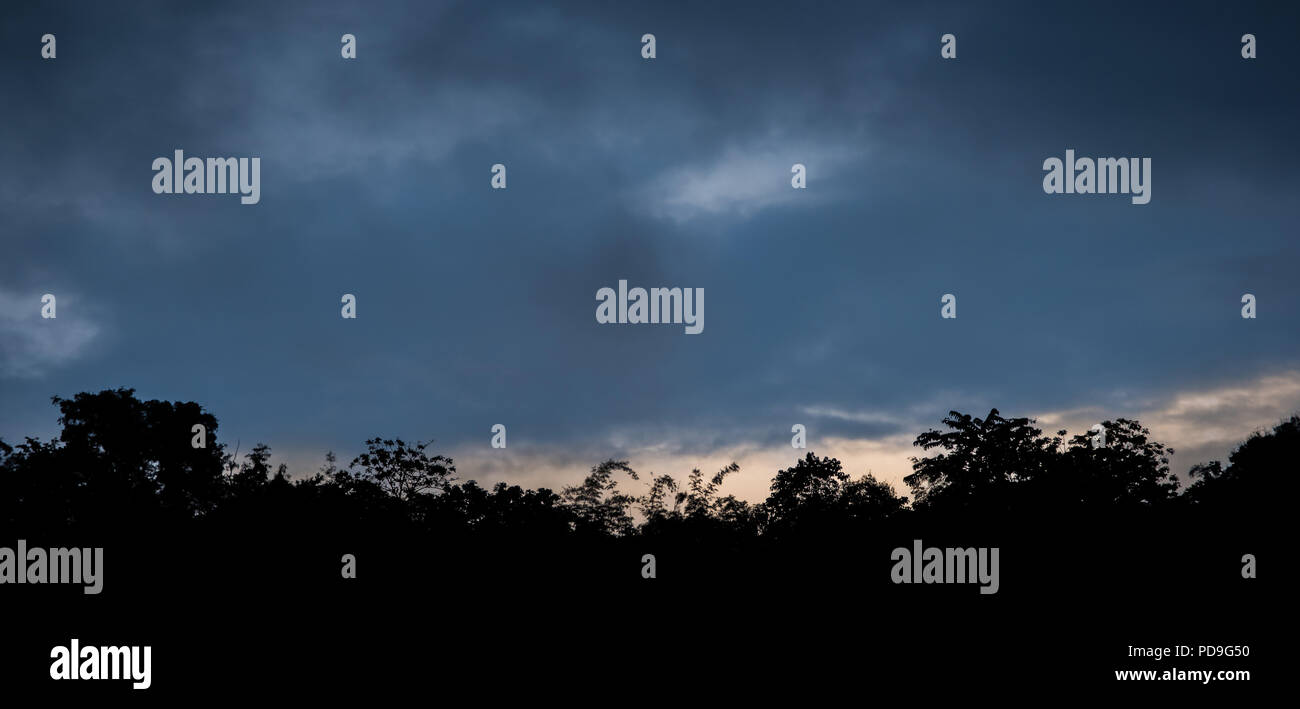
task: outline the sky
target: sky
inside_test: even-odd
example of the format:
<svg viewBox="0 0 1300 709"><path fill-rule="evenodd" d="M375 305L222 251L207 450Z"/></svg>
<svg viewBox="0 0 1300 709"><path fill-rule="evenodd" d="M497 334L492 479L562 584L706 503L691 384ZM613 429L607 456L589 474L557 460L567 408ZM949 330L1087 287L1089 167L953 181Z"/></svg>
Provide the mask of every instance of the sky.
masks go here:
<svg viewBox="0 0 1300 709"><path fill-rule="evenodd" d="M1081 433L1102 418L1136 417L1176 451L1174 471L1227 455L1235 443L1300 409L1300 287L1297 283L1299 7L1290 3L883 3L327 2L304 3L8 3L0 13L0 244L0 440L58 435L52 396L129 386L142 398L200 402L219 419L218 440L247 449L263 441L298 475L313 472L329 449L348 462L373 435L426 441L455 460L462 478L560 488L606 458L626 458L643 475L742 465L722 491L761 501L773 474L807 452L790 447L792 425L806 425L808 449L902 486L916 437L953 411L1036 417L1044 429ZM179 149L194 157L261 157L261 202L244 206L236 196L154 194L152 162ZM596 292L625 278L631 286L705 289L705 331L688 336L681 325L598 324ZM1151 203L1134 206L1127 195L1045 194L1043 160L1077 156L1151 158ZM507 189L491 189L492 164L507 166ZM357 318L341 318L341 294L357 296ZM1257 59L1241 58L1242 34L1257 36ZM57 58L41 59L41 35L56 35ZM57 318L40 317L44 293L57 295ZM807 189L791 188L793 164L807 166ZM942 295L957 296L957 318L941 318ZM956 35L956 59L939 56L944 33ZM1240 317L1244 293L1257 297L1257 318ZM356 36L356 59L341 57L341 35ZM507 426L507 448L489 446L496 423ZM655 34L656 58L642 58L643 34Z"/></svg>

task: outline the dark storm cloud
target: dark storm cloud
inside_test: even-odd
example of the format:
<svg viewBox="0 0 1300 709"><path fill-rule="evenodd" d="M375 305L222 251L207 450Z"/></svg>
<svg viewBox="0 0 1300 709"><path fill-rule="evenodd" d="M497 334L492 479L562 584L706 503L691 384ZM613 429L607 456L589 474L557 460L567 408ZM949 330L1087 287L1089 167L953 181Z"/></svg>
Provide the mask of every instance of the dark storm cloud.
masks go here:
<svg viewBox="0 0 1300 709"><path fill-rule="evenodd" d="M351 450L371 434L437 439L447 446L486 444L492 423L507 422L514 440L599 452L639 438L679 451L712 451L742 441L784 446L792 422L815 423L820 436L875 438L916 431L953 407L1023 412L1093 405L1120 408L1189 388L1248 378L1296 365L1295 290L1295 66L1281 28L1298 26L1295 8L1217 6L1044 8L1034 4L956 5L568 3L257 3L207 8L161 3L120 8L94 4L14 7L0 24L6 116L0 140L6 256L0 267L8 358L0 436L12 438L53 425L48 395L132 385L144 396L202 401L223 421L223 434L313 450ZM1043 195L1041 162L1070 148L1090 156L1152 156L1154 201L1138 207L1119 197ZM262 156L262 203L242 207L234 197L153 195L149 163L179 147L192 156ZM623 278L631 285L704 287L705 334L685 337L678 327L598 327L593 293ZM57 322L72 332L50 340L33 315L43 292L70 294ZM1261 37L1260 60L1240 60L1238 38L1249 30ZM1261 320L1236 317L1241 292L1261 296ZM959 60L938 59L938 36L958 34ZM508 165L509 190L488 190L489 165ZM342 33L357 35L359 59L345 62L337 54ZM56 32L60 58L42 62L38 37ZM958 320L938 319L941 294L959 295ZM809 190L789 189L792 163L809 165ZM338 318L340 294L358 295L359 319ZM641 60L639 37L655 32L659 58Z"/></svg>

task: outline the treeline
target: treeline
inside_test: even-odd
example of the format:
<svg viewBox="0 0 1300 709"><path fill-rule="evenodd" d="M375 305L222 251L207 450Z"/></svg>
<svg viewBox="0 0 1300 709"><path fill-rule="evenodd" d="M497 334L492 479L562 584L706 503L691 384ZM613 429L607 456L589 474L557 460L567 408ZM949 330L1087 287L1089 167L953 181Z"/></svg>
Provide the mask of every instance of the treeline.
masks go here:
<svg viewBox="0 0 1300 709"><path fill-rule="evenodd" d="M779 538L824 533L910 514L956 518L996 515L1119 515L1181 505L1237 511L1266 500L1284 476L1293 478L1300 431L1300 415L1240 444L1225 466L1217 461L1192 468L1193 484L1181 490L1169 466L1170 450L1133 419L1104 421L1104 446L1092 432L1067 438L1065 430L1046 436L1027 418L1004 418L995 409L982 419L951 411L940 429L920 433L914 444L929 455L912 459L914 472L906 478L911 499L869 474L853 479L837 460L808 453L793 466L775 473L767 499L758 505L718 492L727 478L740 470L734 462L711 475L695 470L681 480L666 474L643 478L625 461L611 460L595 465L582 483L556 491L499 484L487 490L472 480L459 481L453 460L430 452L427 444L377 438L366 440L366 451L342 467L331 453L315 474L291 477L285 465L273 466L270 448L259 444L240 459L216 438L218 420L194 402L140 401L129 388L52 399L60 412L61 435L51 442L28 438L16 446L0 441L0 524L14 530L52 530L138 523L174 525L205 521L239 522L264 518L310 520L323 525L371 522L419 526L444 535L526 536L531 539L672 535ZM205 427L205 447L193 447L195 424Z"/></svg>

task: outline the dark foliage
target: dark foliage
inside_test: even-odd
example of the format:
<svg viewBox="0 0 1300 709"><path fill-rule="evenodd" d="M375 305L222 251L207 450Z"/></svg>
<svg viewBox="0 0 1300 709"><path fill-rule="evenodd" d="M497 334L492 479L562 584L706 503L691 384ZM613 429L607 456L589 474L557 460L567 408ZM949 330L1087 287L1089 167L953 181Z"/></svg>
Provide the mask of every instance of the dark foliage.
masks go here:
<svg viewBox="0 0 1300 709"><path fill-rule="evenodd" d="M870 474L853 479L838 460L809 453L773 478L769 497L758 505L720 494L720 487L740 468L733 462L710 477L694 469L683 482L665 473L643 482L627 461L609 460L594 466L583 482L556 492L499 484L487 490L473 481L456 482L454 461L428 452L429 443L373 438L347 468L339 468L331 452L319 472L294 478L283 464L273 465L271 448L259 443L239 461L217 438L218 420L193 402L139 401L128 388L52 399L60 412L61 434L56 441L26 440L13 446L0 441L0 523L15 529L60 529L105 524L126 512L137 522L180 524L225 520L294 519L335 526L374 524L461 538L524 539L661 537L681 540L794 539L846 533L920 511L932 515L1078 514L1189 505L1206 509L1235 509L1267 498L1300 444L1300 415L1246 441L1231 456L1227 467L1216 461L1192 468L1193 483L1181 494L1168 465L1170 451L1135 420L1105 420L1106 442L1099 446L1093 434L1046 436L1027 418L1005 418L994 408L984 419L951 411L942 429L920 433L914 444L932 455L913 459L913 473L906 478L914 503ZM206 427L206 447L191 446L192 426ZM628 483L645 489L627 492Z"/></svg>

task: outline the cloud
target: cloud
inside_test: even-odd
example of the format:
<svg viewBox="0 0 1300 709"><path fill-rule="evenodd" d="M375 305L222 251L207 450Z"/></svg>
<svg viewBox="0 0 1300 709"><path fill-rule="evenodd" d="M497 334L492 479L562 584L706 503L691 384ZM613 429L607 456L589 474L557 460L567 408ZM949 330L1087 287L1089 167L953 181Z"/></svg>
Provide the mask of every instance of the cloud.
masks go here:
<svg viewBox="0 0 1300 709"><path fill-rule="evenodd" d="M1064 427L1072 433L1080 433L1102 420L1120 417L1135 418L1151 431L1153 438L1173 448L1176 454L1171 457L1171 470L1183 477L1192 465L1215 459L1226 461L1231 451L1253 433L1267 431L1291 414L1300 411L1300 371L1286 371L1219 386L1176 392L1162 399L1142 403L1135 407L1117 410L1087 407L1034 415L1040 428L1052 432Z"/></svg>
<svg viewBox="0 0 1300 709"><path fill-rule="evenodd" d="M1231 93L1196 91L1198 85L1239 85L1260 96L1293 74L1285 61L1250 66L1204 60L1193 73L1167 41L1087 49L1106 67L1150 62L1170 90L1151 94L1148 80L1025 64L1025 50L1079 43L1117 21L1118 13L1058 12L1078 33L1042 33L1054 14L997 18L955 4L941 13L966 28L979 61L941 61L933 12L858 4L822 10L782 3L739 14L724 8L630 8L621 4L315 3L213 11L185 6L137 17L91 4L60 21L80 49L57 61L0 66L12 126L0 136L0 215L14 235L0 264L0 283L16 291L0 320L0 403L15 436L48 412L48 395L118 385L209 405L235 437L291 448L310 436L310 471L325 449L351 450L368 435L438 436L471 476L560 486L611 454L678 475L740 461L737 494L761 500L772 473L801 456L788 446L792 423L807 424L809 449L895 480L910 471L911 439L953 408L983 416L995 404L1011 415L1101 403L1079 425L1127 411L1179 446L1179 457L1217 456L1272 414L1268 406L1239 431L1201 410L1251 407L1231 394L1179 403L1166 392L1204 392L1212 383L1296 366L1293 219L1277 196L1296 179L1284 152L1256 148L1287 143L1296 101L1289 96L1244 110ZM1164 179L1152 208L1042 196L1040 160L1069 146L1155 156ZM592 293L624 276L638 283L708 288L707 334L689 338L667 328L603 327L594 323ZM153 195L150 162L180 146L193 156L262 156L264 201L252 208L228 199ZM13 46L48 13L30 7L0 29ZM63 298L68 283L116 316L110 325ZM1138 123L1058 107L1142 106ZM487 449L487 426L499 420L511 426L508 452ZM39 321L39 293L59 293L59 320ZM961 320L938 318L938 295L959 293ZM1241 292L1260 295L1260 320L1237 318ZM359 294L360 320L338 319L341 293ZM509 165L510 191L490 190L488 166ZM338 40L344 30L359 37L360 59L342 60ZM660 58L641 59L639 35L658 31ZM808 190L791 189L791 164L808 166ZM1208 31L1193 12L1170 37ZM107 338L126 345L69 366ZM1223 239L1250 223L1248 241Z"/></svg>
<svg viewBox="0 0 1300 709"><path fill-rule="evenodd" d="M735 216L747 218L764 209L800 204L822 204L840 195L835 188L834 176L847 165L861 158L865 150L849 145L834 147L812 144L792 145L787 141L769 137L752 142L743 148L731 147L711 161L670 168L651 180L639 190L637 202L642 210L655 217L681 222L707 216ZM792 166L797 163L807 167L808 189L799 191L791 186Z"/></svg>
<svg viewBox="0 0 1300 709"><path fill-rule="evenodd" d="M899 418L886 412L869 410L851 411L834 407L820 406L809 406L803 408L803 412L811 416L832 418L857 423L892 424L898 422Z"/></svg>
<svg viewBox="0 0 1300 709"><path fill-rule="evenodd" d="M41 318L41 295L0 291L0 378L37 378L49 371L81 357L99 334L99 326L67 307L77 302L75 298L60 296L56 303L59 308L54 319Z"/></svg>
<svg viewBox="0 0 1300 709"><path fill-rule="evenodd" d="M733 437L734 442L718 442L688 431L675 432L664 430L637 438L624 428L609 434L606 449L595 444L527 449L488 450L485 445L464 446L453 453L463 476L487 485L503 480L526 486L545 486L555 490L580 482L592 465L610 457L625 458L642 476L642 482L620 481L620 488L637 494L643 489L650 474L670 474L682 482L694 467L711 473L735 460L742 470L728 479L721 491L756 503L765 500L773 476L810 452L839 459L853 478L868 473L893 485L899 494L910 494L903 478L912 472L911 457L925 455L912 444L916 435L941 423L922 419L927 406L910 407L901 415L879 410L848 410L825 406L805 406L802 411L811 416L874 426L883 425L896 432L873 435L817 435L815 427L810 427L806 450L789 448L788 437L766 439ZM1226 458L1231 451L1253 433L1267 430L1300 408L1300 371L1290 371L1211 388L1185 390L1125 411L1087 407L1029 415L1046 434L1064 427L1071 435L1081 433L1105 418L1134 417L1151 431L1153 438L1175 449L1171 469L1183 477L1194 463ZM987 412L969 411L980 416Z"/></svg>

